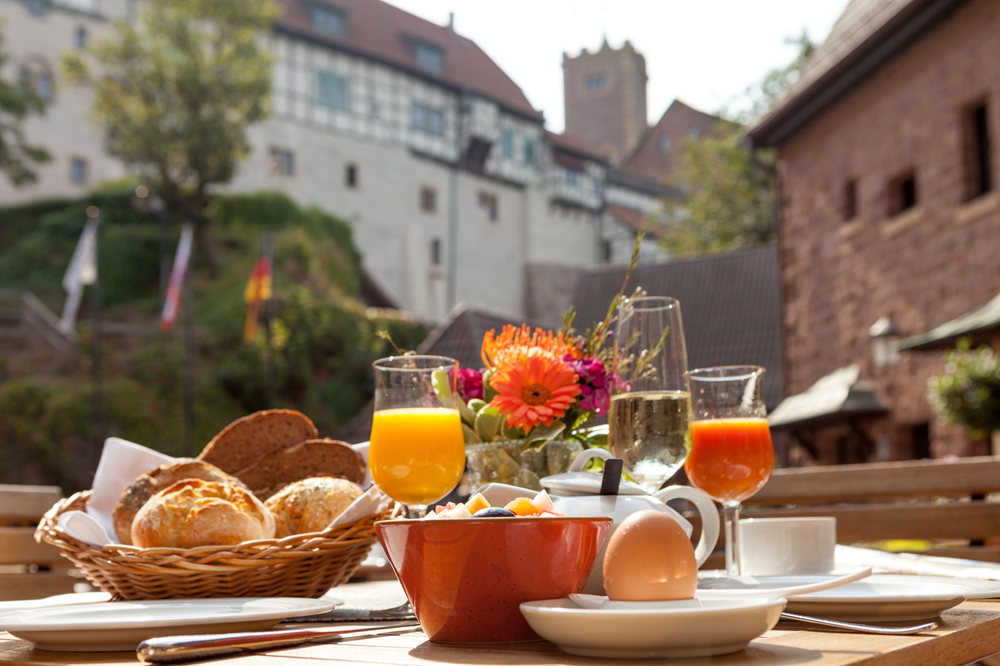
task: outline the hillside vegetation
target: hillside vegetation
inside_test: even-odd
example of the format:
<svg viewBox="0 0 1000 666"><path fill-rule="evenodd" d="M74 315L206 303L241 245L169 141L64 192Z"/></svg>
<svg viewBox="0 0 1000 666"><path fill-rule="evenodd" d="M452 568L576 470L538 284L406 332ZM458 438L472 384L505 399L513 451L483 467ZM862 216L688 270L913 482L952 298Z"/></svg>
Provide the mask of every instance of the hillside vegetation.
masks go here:
<svg viewBox="0 0 1000 666"><path fill-rule="evenodd" d="M101 348L102 385L99 422L95 417L93 390L94 359L89 307L90 293L85 294L78 319L79 344L71 352L57 353L40 345L0 346L0 483L53 483L67 491L89 487L101 437L115 435L175 455L182 455L184 359L180 320L171 335L156 331L160 308L160 222L133 195L134 183L110 188L78 200L52 200L0 209L0 289L31 290L58 314L66 297L60 283L84 225L88 205L101 209L100 264L102 321L146 324L150 329L127 335L104 333ZM360 260L346 223L319 210L300 208L282 194L216 195L207 208L208 223L196 246L193 275L196 332L194 452L233 419L266 406L265 371L266 345L262 325L252 345L242 340L247 307L242 295L267 229L275 232L273 328L276 406L299 409L314 419L322 435L331 435L367 401L373 389L370 362L392 352L378 331L387 331L401 347L415 348L427 331L399 313L366 308L358 298L361 281ZM176 245L180 223L173 221L171 255Z"/></svg>

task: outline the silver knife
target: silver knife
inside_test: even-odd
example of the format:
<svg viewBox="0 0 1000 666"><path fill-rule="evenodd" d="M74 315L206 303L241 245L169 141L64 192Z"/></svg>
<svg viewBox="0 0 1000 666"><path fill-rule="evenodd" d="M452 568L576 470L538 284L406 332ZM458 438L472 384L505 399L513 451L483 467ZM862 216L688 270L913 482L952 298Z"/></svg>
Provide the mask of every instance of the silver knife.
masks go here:
<svg viewBox="0 0 1000 666"><path fill-rule="evenodd" d="M307 643L341 639L342 635L366 632L379 636L400 629L410 629L419 626L414 620L389 627L382 626L351 629L322 628L318 629L290 629L286 630L158 637L149 639L139 644L137 654L140 661L148 663L174 663L211 658L232 654L254 652L263 650L290 647Z"/></svg>

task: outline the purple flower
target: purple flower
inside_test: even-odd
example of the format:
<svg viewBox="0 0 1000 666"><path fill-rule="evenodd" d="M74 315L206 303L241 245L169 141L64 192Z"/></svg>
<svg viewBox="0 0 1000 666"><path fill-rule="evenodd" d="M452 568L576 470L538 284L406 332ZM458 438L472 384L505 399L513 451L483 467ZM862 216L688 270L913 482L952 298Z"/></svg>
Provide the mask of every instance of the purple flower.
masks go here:
<svg viewBox="0 0 1000 666"><path fill-rule="evenodd" d="M609 407L611 390L617 383L617 377L609 376L602 362L595 358L575 359L567 353L562 360L578 374L581 391L579 405L581 409L598 413L605 413Z"/></svg>
<svg viewBox="0 0 1000 666"><path fill-rule="evenodd" d="M459 369L457 373L457 379L456 383L459 394L465 402L474 399L483 399L483 371L470 369Z"/></svg>

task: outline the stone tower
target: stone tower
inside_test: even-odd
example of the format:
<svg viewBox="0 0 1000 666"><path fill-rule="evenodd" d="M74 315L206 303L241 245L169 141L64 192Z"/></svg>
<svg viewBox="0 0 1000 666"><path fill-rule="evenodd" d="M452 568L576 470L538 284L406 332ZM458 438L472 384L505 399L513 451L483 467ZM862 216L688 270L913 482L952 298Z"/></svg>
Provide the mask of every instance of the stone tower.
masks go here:
<svg viewBox="0 0 1000 666"><path fill-rule="evenodd" d="M644 56L637 52L627 40L620 49L612 49L605 39L599 51L590 54L585 48L576 58L563 53L565 117L566 133L582 141L617 165L622 163L638 144L647 128L646 84L647 78Z"/></svg>

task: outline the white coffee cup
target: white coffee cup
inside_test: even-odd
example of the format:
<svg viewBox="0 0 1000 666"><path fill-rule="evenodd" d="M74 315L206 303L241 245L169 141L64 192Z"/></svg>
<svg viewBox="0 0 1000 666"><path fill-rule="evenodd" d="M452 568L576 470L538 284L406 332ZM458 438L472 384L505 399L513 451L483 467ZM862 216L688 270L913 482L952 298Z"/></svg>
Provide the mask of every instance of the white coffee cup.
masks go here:
<svg viewBox="0 0 1000 666"><path fill-rule="evenodd" d="M836 542L836 519L832 517L804 517L800 518L752 518L740 520L740 564L742 575L775 575L819 574L831 572L835 568L834 557Z"/></svg>

